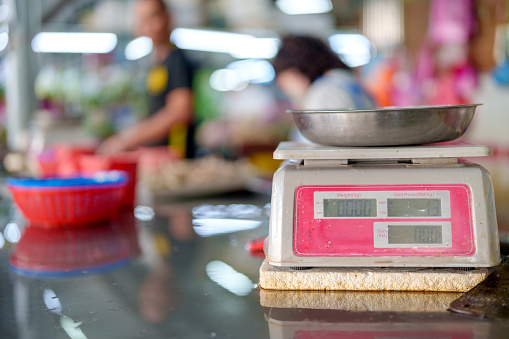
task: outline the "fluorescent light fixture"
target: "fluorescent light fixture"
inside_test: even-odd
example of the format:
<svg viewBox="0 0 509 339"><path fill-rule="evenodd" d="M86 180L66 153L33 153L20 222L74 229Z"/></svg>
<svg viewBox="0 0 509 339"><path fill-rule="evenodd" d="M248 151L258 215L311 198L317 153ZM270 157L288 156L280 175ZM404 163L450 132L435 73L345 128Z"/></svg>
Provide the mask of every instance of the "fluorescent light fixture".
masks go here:
<svg viewBox="0 0 509 339"><path fill-rule="evenodd" d="M259 84L268 83L272 82L275 78L275 71L273 67L267 60L255 59L247 59L233 62L226 66L226 69L234 70L238 70L244 72L248 76L249 82Z"/></svg>
<svg viewBox="0 0 509 339"><path fill-rule="evenodd" d="M40 32L32 39L32 48L34 52L45 53L93 53L101 54L110 52L117 46L117 36L112 33L79 33L57 32Z"/></svg>
<svg viewBox="0 0 509 339"><path fill-rule="evenodd" d="M8 33L7 32L4 32L0 33L0 52L6 49L8 45L9 39Z"/></svg>
<svg viewBox="0 0 509 339"><path fill-rule="evenodd" d="M238 296L245 296L249 295L256 286L247 276L243 274L238 272L230 266L222 261L215 260L210 262L206 265L206 272L210 279L216 283L220 286L232 293Z"/></svg>
<svg viewBox="0 0 509 339"><path fill-rule="evenodd" d="M250 230L259 227L263 222L255 220L235 219L194 219L192 222L194 230L199 236L203 237L207 237L215 235L232 233L241 231Z"/></svg>
<svg viewBox="0 0 509 339"><path fill-rule="evenodd" d="M179 48L192 50L214 52L227 53L231 50L231 46L240 43L244 40L254 38L250 35L216 31L182 28L176 28L171 35L171 41L176 44Z"/></svg>
<svg viewBox="0 0 509 339"><path fill-rule="evenodd" d="M253 37L251 38L241 39L236 45L230 46L230 50L229 53L234 57L240 59L256 58L261 59L271 59L277 54L279 42L278 39L272 38L257 38Z"/></svg>
<svg viewBox="0 0 509 339"><path fill-rule="evenodd" d="M224 53L228 53L236 58L271 58L276 55L278 48L278 40L273 38L257 38L251 35L208 30L181 28L177 28L172 32L170 40L178 47L182 49L211 52Z"/></svg>
<svg viewBox="0 0 509 339"><path fill-rule="evenodd" d="M209 82L210 86L215 90L220 91L239 91L245 89L249 83L254 83L259 84L268 83L274 80L275 76L275 72L271 64L267 60L253 59L247 59L245 60L237 61L229 64L225 69L220 69L213 72L210 77Z"/></svg>
<svg viewBox="0 0 509 339"><path fill-rule="evenodd" d="M329 37L329 43L333 51L337 53L343 62L350 67L356 67L364 65L370 62L371 58L371 49L372 45L368 38L360 34L336 34Z"/></svg>
<svg viewBox="0 0 509 339"><path fill-rule="evenodd" d="M215 90L220 91L240 91L244 89L248 86L249 82L248 74L241 70L223 69L219 69L212 73L209 79L209 83L211 87Z"/></svg>
<svg viewBox="0 0 509 339"><path fill-rule="evenodd" d="M135 39L128 43L125 49L125 56L127 60L137 60L144 57L148 55L152 52L153 48L153 44L151 39L147 37L140 37Z"/></svg>
<svg viewBox="0 0 509 339"><path fill-rule="evenodd" d="M331 0L277 0L275 4L283 13L290 15L311 14L326 13L332 10L333 6Z"/></svg>

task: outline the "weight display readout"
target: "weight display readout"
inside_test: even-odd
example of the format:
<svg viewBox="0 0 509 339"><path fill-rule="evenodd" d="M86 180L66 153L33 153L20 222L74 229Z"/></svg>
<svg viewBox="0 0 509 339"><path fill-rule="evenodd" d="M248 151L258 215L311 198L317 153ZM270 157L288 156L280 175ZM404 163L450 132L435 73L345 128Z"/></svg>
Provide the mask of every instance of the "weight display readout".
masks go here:
<svg viewBox="0 0 509 339"><path fill-rule="evenodd" d="M409 191L401 190L389 191L362 190L350 191L336 191L313 191L313 213L315 219L390 219L446 219L451 217L451 205L450 192L446 190L429 190Z"/></svg>
<svg viewBox="0 0 509 339"><path fill-rule="evenodd" d="M441 199L392 199L388 198L387 201L387 213L388 217L438 217L442 216L441 205Z"/></svg>
<svg viewBox="0 0 509 339"><path fill-rule="evenodd" d="M299 185L295 190L293 213L286 213L287 222L293 226L293 253L298 257L357 257L374 258L376 264L399 265L400 261L383 260L382 257L431 257L430 261L443 257L472 256L476 251L474 219L475 214L471 188L465 184L363 185ZM418 259L412 259L412 265L418 263ZM372 265L373 261L362 262ZM291 226L285 226L289 231Z"/></svg>
<svg viewBox="0 0 509 339"><path fill-rule="evenodd" d="M438 225L388 225L388 244L442 244L442 226Z"/></svg>
<svg viewBox="0 0 509 339"><path fill-rule="evenodd" d="M336 218L347 217L377 217L377 208L376 199L323 199L323 213L324 217L332 217Z"/></svg>

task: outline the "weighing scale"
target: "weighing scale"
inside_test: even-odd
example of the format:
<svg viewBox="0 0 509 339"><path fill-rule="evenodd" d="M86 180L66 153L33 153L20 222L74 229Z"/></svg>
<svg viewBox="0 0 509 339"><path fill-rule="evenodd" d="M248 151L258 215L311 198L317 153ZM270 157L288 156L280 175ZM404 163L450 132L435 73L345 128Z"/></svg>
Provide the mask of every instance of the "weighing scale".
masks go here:
<svg viewBox="0 0 509 339"><path fill-rule="evenodd" d="M396 268L442 268L449 271L453 268L462 268L457 274L468 274L469 268L493 267L500 263L500 252L492 183L488 172L479 165L461 158L488 156L492 154L490 147L455 141L425 145L386 147L337 147L289 142L281 142L274 153L274 159L286 160L274 175L268 243L266 252L267 258L261 269L261 288L269 288L263 278L269 269L277 281L287 279L289 271L292 277L309 268L343 268L325 279L336 279L335 275L358 274L354 269L345 273L345 268L374 268L368 274L384 268L394 268L393 271L382 270L383 274L416 272ZM310 289L299 282L287 289ZM372 289L394 289L387 286L379 286ZM442 290L439 286L422 290ZM473 287L481 280L469 283ZM457 290L466 290L468 286Z"/></svg>

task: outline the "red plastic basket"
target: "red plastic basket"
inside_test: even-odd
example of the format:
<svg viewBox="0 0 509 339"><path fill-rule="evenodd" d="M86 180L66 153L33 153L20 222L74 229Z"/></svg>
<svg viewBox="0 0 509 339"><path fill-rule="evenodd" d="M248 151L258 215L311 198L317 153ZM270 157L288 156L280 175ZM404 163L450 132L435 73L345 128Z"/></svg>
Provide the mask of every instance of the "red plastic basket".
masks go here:
<svg viewBox="0 0 509 339"><path fill-rule="evenodd" d="M116 170L125 172L128 176L128 181L124 197L120 206L126 209L132 209L134 203L137 177L137 154L134 152L128 152L114 155L84 155L80 156L79 160L81 171L84 173L94 173L98 171Z"/></svg>
<svg viewBox="0 0 509 339"><path fill-rule="evenodd" d="M91 185L57 186L16 185L8 182L8 187L12 194L14 200L26 218L30 221L32 226L46 228L83 226L110 219L117 214L124 195L127 182L124 175L124 180L116 183L100 183Z"/></svg>

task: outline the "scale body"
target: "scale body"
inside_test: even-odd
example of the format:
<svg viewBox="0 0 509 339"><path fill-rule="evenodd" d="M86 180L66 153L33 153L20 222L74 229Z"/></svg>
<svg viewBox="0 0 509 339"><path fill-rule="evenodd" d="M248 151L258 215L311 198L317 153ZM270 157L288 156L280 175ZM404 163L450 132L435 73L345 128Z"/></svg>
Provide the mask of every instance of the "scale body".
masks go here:
<svg viewBox="0 0 509 339"><path fill-rule="evenodd" d="M461 157L491 156L490 147L457 142L429 145L397 147L334 147L282 142L274 153L274 158L286 160L274 175L267 257L270 265L286 267L493 267L500 263L500 252L492 183L488 172L479 165L457 159Z"/></svg>

